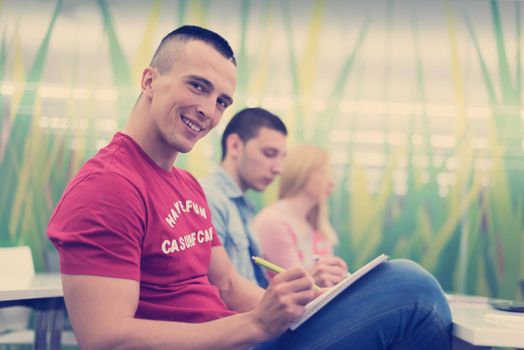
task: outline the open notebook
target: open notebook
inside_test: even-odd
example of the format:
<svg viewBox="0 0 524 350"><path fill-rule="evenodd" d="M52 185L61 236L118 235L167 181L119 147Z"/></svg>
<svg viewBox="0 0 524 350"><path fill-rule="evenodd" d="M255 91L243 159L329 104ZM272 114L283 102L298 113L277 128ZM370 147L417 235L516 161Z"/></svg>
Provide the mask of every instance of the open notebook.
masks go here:
<svg viewBox="0 0 524 350"><path fill-rule="evenodd" d="M304 322L308 319L339 294L356 281L379 264L387 260L389 256L382 254L369 262L334 286L306 305L306 308L304 314L290 325L289 329L294 330L300 326Z"/></svg>

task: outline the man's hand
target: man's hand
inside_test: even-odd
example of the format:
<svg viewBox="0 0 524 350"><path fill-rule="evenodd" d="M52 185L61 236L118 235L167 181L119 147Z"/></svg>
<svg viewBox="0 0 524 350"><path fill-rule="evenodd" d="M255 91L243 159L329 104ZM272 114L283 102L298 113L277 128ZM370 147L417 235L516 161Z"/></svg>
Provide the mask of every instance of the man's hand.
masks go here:
<svg viewBox="0 0 524 350"><path fill-rule="evenodd" d="M319 295L313 289L313 279L309 273L303 267L295 267L287 270L276 275L271 281L260 303L251 312L260 328L263 333L270 338L277 336L286 331L290 324L304 313L305 309L305 305Z"/></svg>
<svg viewBox="0 0 524 350"><path fill-rule="evenodd" d="M315 265L311 271L311 273L314 279L315 283L322 287L332 287L346 277L348 273L348 269L345 261L338 257L334 256L327 257L321 257L317 260Z"/></svg>

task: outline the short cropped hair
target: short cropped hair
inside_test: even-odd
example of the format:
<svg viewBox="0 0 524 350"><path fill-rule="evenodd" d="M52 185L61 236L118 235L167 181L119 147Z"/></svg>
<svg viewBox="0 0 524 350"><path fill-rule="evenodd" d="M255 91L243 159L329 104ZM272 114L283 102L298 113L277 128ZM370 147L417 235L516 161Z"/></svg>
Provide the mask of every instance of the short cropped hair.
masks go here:
<svg viewBox="0 0 524 350"><path fill-rule="evenodd" d="M167 73L172 69L173 64L180 56L181 52L173 49L175 43L184 43L193 40L201 41L210 45L218 52L236 66L236 60L232 49L226 39L212 31L198 26L188 25L184 25L174 30L165 36L161 41L151 61L150 66L156 68L161 75Z"/></svg>
<svg viewBox="0 0 524 350"><path fill-rule="evenodd" d="M222 153L221 161L225 159L227 152L227 145L226 141L229 135L233 134L237 134L244 143L258 135L260 129L264 127L277 131L287 136L287 130L285 125L279 117L272 113L260 107L253 108L246 108L236 113L228 123L223 133L221 141Z"/></svg>

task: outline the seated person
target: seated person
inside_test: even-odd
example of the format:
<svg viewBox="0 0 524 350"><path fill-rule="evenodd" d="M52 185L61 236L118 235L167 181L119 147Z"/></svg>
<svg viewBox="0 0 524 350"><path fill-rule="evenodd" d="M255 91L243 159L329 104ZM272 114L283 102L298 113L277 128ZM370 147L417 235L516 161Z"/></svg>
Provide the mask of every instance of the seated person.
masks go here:
<svg viewBox="0 0 524 350"><path fill-rule="evenodd" d="M253 228L257 235L265 258L272 262L285 268L296 266L304 266L309 270L319 286L330 287L337 283L347 275L347 266L342 259L333 255L333 247L338 241L337 236L328 219L327 199L333 187L333 182L330 172L330 166L329 155L322 149L308 145L301 145L293 148L286 159L281 177L279 191L279 200L263 209L255 218Z"/></svg>
<svg viewBox="0 0 524 350"><path fill-rule="evenodd" d="M236 81L236 63L233 52L225 39L211 31L196 26L183 26L168 34L161 42L149 66L144 69L141 78L141 93L133 108L124 132L116 133L110 143L84 164L66 188L50 219L47 234L59 252L65 303L81 349L222 349L227 350L326 349L409 349L444 350L450 348L451 320L449 308L438 282L419 266L409 261L392 261L379 266L294 331L289 330L290 324L304 313L305 305L319 295L313 288L313 279L302 266L287 269L273 278L265 290L240 276L231 263L212 225L210 212L202 188L190 173L173 166L178 154L189 152L198 141L217 125L226 109L232 104Z"/></svg>
<svg viewBox="0 0 524 350"><path fill-rule="evenodd" d="M256 283L262 287L267 287L267 275L262 268L252 262L251 257L261 255L257 242L251 229L252 220L254 216L254 206L246 195L247 190L264 191L281 172L283 160L286 152L286 143L287 129L279 117L262 108L245 108L234 115L227 125L223 133L221 142L222 148L222 154L220 166L209 176L201 180L201 184L205 192L212 214L213 224L224 247L236 269L243 277Z"/></svg>
<svg viewBox="0 0 524 350"><path fill-rule="evenodd" d="M249 190L262 192L280 175L287 150L286 140L287 130L281 119L267 110L258 108L245 108L234 115L226 126L221 139L222 153L222 159L219 167L209 176L201 180L201 184L205 192L212 214L213 224L224 247L236 269L243 277L256 283L264 289L267 285L267 276L265 271L251 260L251 256L261 255L261 250L251 228L254 215L254 206L245 193ZM338 259L320 259L315 266L315 279L320 280L337 280L341 277L339 269L332 267L345 262Z"/></svg>

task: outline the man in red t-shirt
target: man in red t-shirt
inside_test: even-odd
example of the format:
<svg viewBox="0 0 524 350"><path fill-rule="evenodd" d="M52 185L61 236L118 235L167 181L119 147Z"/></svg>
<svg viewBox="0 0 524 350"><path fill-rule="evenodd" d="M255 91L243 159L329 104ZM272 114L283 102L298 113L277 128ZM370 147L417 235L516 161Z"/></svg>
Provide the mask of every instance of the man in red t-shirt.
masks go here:
<svg viewBox="0 0 524 350"><path fill-rule="evenodd" d="M292 320L301 314L304 305L315 297L310 276L303 269L294 269L282 274L268 293L240 277L231 264L212 226L210 212L201 187L190 174L172 166L178 154L190 151L196 142L217 125L227 107L231 105L236 83L236 64L232 50L224 39L214 32L196 26L182 26L163 39L149 67L144 69L141 81L141 92L124 131L116 134L111 142L86 163L67 187L52 215L47 233L59 252L65 300L75 333L81 346L87 348L205 348L243 349L264 341L283 332Z"/></svg>
<svg viewBox="0 0 524 350"><path fill-rule="evenodd" d="M231 105L236 83L236 63L230 45L218 34L196 26L182 26L163 38L150 64L142 73L141 92L124 131L115 135L111 142L86 163L67 187L52 215L47 233L60 254L64 298L80 347L88 349L244 349L255 346L259 349L334 349L347 347L375 349L371 344L396 344L403 341L410 348L418 348L445 349L441 345L449 334L449 316L442 307L443 296L438 286L412 265L399 269L392 265L376 268L375 281L362 284L362 292L356 286L352 295L341 295L296 331L286 331L291 323L303 313L306 304L318 295L313 289L313 279L304 268L290 268L274 277L265 291L242 277L236 272L218 238L211 222L211 214L201 187L190 174L172 166L178 154L187 152L219 122L225 109ZM402 301L397 308L389 312L391 303L375 296L402 295ZM418 281L423 288L412 288L413 283L402 282L403 275L420 275ZM379 300L381 307L364 303L362 299ZM361 317L347 311L360 309ZM392 285L396 293L389 292Z"/></svg>

